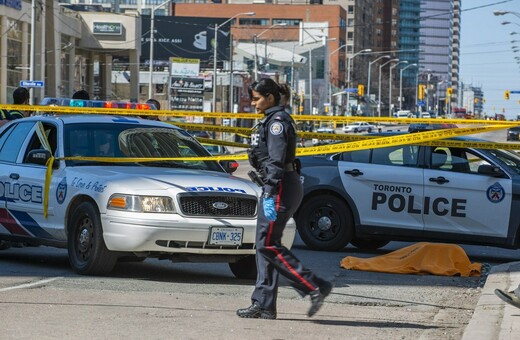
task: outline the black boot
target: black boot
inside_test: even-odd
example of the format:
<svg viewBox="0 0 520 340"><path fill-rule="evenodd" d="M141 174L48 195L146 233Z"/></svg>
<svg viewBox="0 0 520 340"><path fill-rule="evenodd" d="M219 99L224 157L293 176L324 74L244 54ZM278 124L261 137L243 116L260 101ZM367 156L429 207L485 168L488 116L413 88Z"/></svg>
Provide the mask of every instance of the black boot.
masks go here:
<svg viewBox="0 0 520 340"><path fill-rule="evenodd" d="M321 307L325 298L329 295L332 289L332 283L331 283L327 281L321 281L320 284L319 288L313 291L309 294L311 299L311 306L308 312L308 317L311 317L316 314Z"/></svg>
<svg viewBox="0 0 520 340"><path fill-rule="evenodd" d="M236 313L239 317L244 318L251 318L272 319L276 319L277 315L276 316L276 311L272 311L264 309L262 309L255 301L250 307L243 309L238 309Z"/></svg>

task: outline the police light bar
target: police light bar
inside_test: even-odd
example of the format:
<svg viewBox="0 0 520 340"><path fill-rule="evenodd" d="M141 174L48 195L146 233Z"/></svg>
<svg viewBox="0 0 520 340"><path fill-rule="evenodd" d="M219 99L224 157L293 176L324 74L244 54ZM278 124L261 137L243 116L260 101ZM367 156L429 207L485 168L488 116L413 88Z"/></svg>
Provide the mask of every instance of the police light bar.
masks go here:
<svg viewBox="0 0 520 340"><path fill-rule="evenodd" d="M75 107L81 107L104 108L115 108L133 110L131 109L144 110L156 110L155 105L146 103L125 102L115 101L85 100L79 99L59 98L45 97L40 103L40 105L45 106Z"/></svg>

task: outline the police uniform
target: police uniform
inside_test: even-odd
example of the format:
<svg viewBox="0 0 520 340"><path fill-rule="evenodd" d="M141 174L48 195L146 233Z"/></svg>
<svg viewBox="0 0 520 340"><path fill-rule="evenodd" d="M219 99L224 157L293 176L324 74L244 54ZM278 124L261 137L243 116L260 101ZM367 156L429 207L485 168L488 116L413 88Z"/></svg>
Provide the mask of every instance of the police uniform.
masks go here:
<svg viewBox="0 0 520 340"><path fill-rule="evenodd" d="M248 150L250 163L260 174L264 182L261 204L258 210L258 219L256 240L257 250L256 262L258 274L255 289L252 295L253 305L257 304L262 309L273 312L276 318L276 304L279 273L288 278L295 289L304 296L318 289L323 281L303 266L300 262L286 247L281 244L281 238L286 224L295 212L300 204L303 196L303 188L295 165L296 139L296 126L291 116L286 112L282 106L276 106L266 110L264 118L255 126L256 130L251 134L251 149ZM274 197L277 216L275 222L269 222L264 214L263 204L266 197Z"/></svg>

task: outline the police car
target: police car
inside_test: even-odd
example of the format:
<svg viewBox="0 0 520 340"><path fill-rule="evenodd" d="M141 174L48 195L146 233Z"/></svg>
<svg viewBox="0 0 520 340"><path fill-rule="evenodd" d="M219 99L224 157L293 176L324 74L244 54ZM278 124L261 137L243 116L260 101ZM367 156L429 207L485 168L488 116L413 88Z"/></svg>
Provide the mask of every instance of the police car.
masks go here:
<svg viewBox="0 0 520 340"><path fill-rule="evenodd" d="M414 241L436 241L485 245L509 248L520 248L520 197L520 155L516 152L497 149L481 149L467 148L461 145L457 147L405 145L340 153L321 157L302 157L302 171L301 178L304 188L304 197L296 216L298 230L302 239L310 248L320 250L339 250L350 243L359 248L376 249L393 240ZM455 141L476 140L469 138L456 138ZM390 135L384 133L378 136Z"/></svg>
<svg viewBox="0 0 520 340"><path fill-rule="evenodd" d="M235 276L242 278L255 278L256 268L254 259L258 198L261 194L260 189L250 181L235 177L228 173L235 169L229 161L199 160L160 160L166 158L199 156L211 157L209 152L186 131L166 123L130 117L102 115L42 115L12 121L0 129L0 240L30 244L62 247L67 248L71 266L78 274L101 275L109 273L119 259L155 257L175 261L227 262ZM295 225L292 219L284 233L283 242L290 248L295 234ZM48 187L45 180L48 167L52 170ZM56 158L50 166L51 154ZM140 158L153 158L142 162Z"/></svg>

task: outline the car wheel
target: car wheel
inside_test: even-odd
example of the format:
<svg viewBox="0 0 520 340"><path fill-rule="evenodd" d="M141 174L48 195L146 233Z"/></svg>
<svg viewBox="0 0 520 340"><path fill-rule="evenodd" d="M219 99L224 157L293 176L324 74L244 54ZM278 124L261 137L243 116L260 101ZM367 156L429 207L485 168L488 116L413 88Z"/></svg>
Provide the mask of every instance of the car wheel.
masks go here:
<svg viewBox="0 0 520 340"><path fill-rule="evenodd" d="M243 258L236 262L229 263L229 267L236 278L241 279L256 279L257 273L256 260L254 255L250 255Z"/></svg>
<svg viewBox="0 0 520 340"><path fill-rule="evenodd" d="M383 240L365 239L358 238L354 237L351 241L350 243L354 246L360 249L373 250L381 248L388 244L390 241Z"/></svg>
<svg viewBox="0 0 520 340"><path fill-rule="evenodd" d="M349 208L345 202L335 196L327 195L318 195L308 200L300 207L297 219L297 227L301 238L308 247L315 250L328 250L332 251L344 248L350 241L353 235L353 219Z"/></svg>
<svg viewBox="0 0 520 340"><path fill-rule="evenodd" d="M103 239L103 233L98 209L91 202L82 202L74 208L68 226L68 252L70 265L76 273L86 275L103 275L111 272L117 260L117 255L108 250Z"/></svg>
<svg viewBox="0 0 520 340"><path fill-rule="evenodd" d="M358 133L359 132L357 128L355 128L354 131L354 133Z"/></svg>
<svg viewBox="0 0 520 340"><path fill-rule="evenodd" d="M370 133L372 132L372 128L368 128L367 132Z"/></svg>

